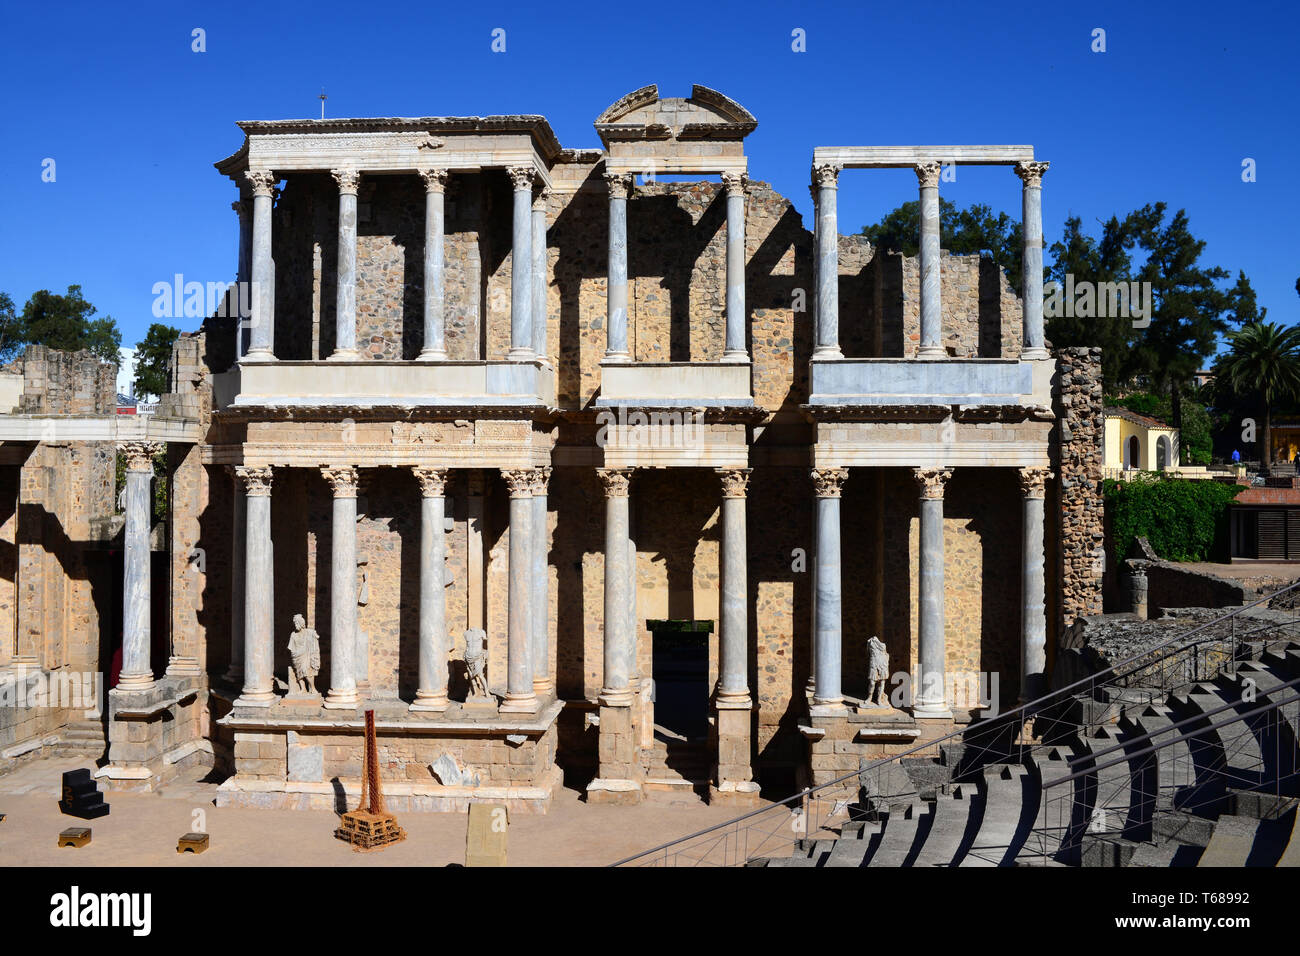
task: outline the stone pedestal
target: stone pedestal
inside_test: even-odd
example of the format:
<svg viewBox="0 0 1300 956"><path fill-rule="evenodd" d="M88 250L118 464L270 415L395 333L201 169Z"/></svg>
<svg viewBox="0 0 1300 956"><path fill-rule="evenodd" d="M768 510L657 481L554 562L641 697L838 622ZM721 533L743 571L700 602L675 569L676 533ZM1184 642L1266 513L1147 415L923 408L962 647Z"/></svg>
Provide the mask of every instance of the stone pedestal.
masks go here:
<svg viewBox="0 0 1300 956"><path fill-rule="evenodd" d="M641 802L643 796L640 751L634 732L633 719L633 707L629 704L612 706L602 702L599 709L598 776L589 783L586 790L586 802L622 805L632 805Z"/></svg>
<svg viewBox="0 0 1300 956"><path fill-rule="evenodd" d="M725 802L745 806L757 805L759 798L759 785L752 780L752 736L753 704L736 705L718 701L716 705L716 727L718 760L709 790L709 803Z"/></svg>

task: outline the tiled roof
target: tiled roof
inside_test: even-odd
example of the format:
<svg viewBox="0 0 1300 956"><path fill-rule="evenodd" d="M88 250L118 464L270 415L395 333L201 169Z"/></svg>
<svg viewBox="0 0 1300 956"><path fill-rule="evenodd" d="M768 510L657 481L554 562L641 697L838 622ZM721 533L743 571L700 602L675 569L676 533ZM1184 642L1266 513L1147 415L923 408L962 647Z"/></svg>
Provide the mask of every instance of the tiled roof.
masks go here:
<svg viewBox="0 0 1300 956"><path fill-rule="evenodd" d="M1147 428L1151 428L1172 430L1173 426L1152 417L1142 415L1120 406L1106 406L1104 416L1108 418L1115 417L1124 419Z"/></svg>

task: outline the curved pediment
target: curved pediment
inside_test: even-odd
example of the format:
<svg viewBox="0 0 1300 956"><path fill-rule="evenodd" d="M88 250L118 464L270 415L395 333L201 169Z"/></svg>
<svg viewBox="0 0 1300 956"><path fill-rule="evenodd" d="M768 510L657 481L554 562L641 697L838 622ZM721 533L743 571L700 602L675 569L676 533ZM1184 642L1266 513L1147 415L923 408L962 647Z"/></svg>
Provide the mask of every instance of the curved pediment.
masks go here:
<svg viewBox="0 0 1300 956"><path fill-rule="evenodd" d="M697 84L692 87L691 97L659 97L657 85L645 86L620 98L603 111L595 122L595 128L607 147L612 141L645 140L741 140L756 128L757 121L744 107L718 91Z"/></svg>

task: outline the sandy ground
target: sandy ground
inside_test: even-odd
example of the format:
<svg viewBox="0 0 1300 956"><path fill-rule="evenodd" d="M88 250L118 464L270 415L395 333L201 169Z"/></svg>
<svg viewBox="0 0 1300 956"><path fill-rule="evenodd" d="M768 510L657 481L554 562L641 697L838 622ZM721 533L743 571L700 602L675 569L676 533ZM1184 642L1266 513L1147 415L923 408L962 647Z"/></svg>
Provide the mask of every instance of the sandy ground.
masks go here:
<svg viewBox="0 0 1300 956"><path fill-rule="evenodd" d="M31 762L0 778L0 866L340 866L441 866L464 863L467 814L407 813L398 817L408 839L380 852L358 853L332 836L338 818L331 812L281 811L213 807L215 786L193 779L173 782L160 794L107 793L111 814L88 822L61 814L57 805L62 771L94 764L88 760L49 758ZM515 815L509 822L508 863L521 866L599 866L740 815L733 807L707 805L695 798L661 794L636 807L588 806L574 789L558 792L547 815ZM195 810L203 810L211 848L201 855L176 853L177 838L192 829ZM55 847L58 832L70 826L90 826L93 832L91 845L79 849Z"/></svg>
<svg viewBox="0 0 1300 956"><path fill-rule="evenodd" d="M1228 564L1207 562L1185 562L1178 565L1192 570L1208 573L1231 580L1239 581L1245 586L1261 590L1266 593L1276 590L1300 578L1300 564L1290 563L1250 562L1241 562Z"/></svg>

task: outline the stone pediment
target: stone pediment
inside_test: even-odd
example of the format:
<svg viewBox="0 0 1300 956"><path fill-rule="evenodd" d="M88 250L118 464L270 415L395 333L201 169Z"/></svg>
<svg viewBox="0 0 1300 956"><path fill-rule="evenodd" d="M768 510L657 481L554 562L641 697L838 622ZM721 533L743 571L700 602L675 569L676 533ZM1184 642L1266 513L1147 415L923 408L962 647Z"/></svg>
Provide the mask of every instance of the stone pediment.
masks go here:
<svg viewBox="0 0 1300 956"><path fill-rule="evenodd" d="M595 121L595 127L606 147L617 141L727 140L739 141L755 129L758 122L744 107L723 94L699 85L693 85L691 97L659 97L657 85L650 85L627 94L609 106Z"/></svg>

